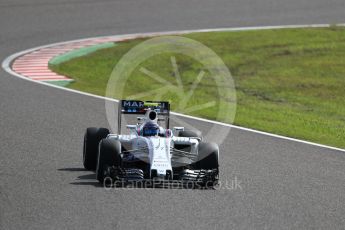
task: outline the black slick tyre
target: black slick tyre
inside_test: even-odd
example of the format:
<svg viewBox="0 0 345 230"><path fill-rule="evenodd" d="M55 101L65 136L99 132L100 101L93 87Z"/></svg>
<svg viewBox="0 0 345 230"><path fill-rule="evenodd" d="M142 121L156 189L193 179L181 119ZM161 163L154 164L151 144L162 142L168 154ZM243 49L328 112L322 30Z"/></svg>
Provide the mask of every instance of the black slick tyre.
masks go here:
<svg viewBox="0 0 345 230"><path fill-rule="evenodd" d="M218 169L219 167L219 161L218 163L219 157L219 148L217 144L213 143L200 142L198 148L198 156L197 161L195 164L195 169L203 169L207 170Z"/></svg>
<svg viewBox="0 0 345 230"><path fill-rule="evenodd" d="M99 149L97 165L96 170L96 176L97 180L102 184L105 178L108 167L116 166L114 167L120 167L122 163L121 152L121 142L115 139L107 138L106 139L102 139L99 145Z"/></svg>
<svg viewBox="0 0 345 230"><path fill-rule="evenodd" d="M98 146L100 141L104 138L106 138L109 133L109 130L105 128L101 128L89 127L91 128L87 128L87 129L84 136L83 157L83 164L85 169L90 170L94 170L96 169L98 150Z"/></svg>

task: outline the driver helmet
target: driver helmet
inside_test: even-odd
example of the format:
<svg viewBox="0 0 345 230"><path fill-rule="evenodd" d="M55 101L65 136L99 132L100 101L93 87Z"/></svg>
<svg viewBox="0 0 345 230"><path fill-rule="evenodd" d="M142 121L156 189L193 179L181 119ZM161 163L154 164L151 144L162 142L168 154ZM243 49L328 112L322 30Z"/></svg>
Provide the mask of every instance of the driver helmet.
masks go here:
<svg viewBox="0 0 345 230"><path fill-rule="evenodd" d="M143 125L143 126L141 130L141 134L144 136L155 136L159 134L160 130L160 128L158 124L154 122L149 121L147 122Z"/></svg>

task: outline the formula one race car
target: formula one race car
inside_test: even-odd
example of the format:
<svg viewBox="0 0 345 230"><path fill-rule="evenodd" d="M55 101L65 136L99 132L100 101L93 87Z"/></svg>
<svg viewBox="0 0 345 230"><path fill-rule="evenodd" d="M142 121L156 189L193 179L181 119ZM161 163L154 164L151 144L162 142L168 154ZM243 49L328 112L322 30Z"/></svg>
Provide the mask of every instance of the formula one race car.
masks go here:
<svg viewBox="0 0 345 230"><path fill-rule="evenodd" d="M219 169L218 159L219 155L219 149L217 144L203 142L202 137L200 132L190 130L186 130L182 127L175 127L169 130L170 108L170 103L163 101L146 101L122 100L119 103L118 114L118 134L110 134L108 129L102 128L87 128L84 139L83 162L85 169L90 170L95 170L97 179L101 183L107 184L122 185L135 182L137 184L145 186L155 186L167 184L178 184L190 187L212 187L217 184ZM121 134L122 118L123 114L130 115L136 115L136 125L127 125L130 134ZM162 122L166 125L161 126Z"/></svg>

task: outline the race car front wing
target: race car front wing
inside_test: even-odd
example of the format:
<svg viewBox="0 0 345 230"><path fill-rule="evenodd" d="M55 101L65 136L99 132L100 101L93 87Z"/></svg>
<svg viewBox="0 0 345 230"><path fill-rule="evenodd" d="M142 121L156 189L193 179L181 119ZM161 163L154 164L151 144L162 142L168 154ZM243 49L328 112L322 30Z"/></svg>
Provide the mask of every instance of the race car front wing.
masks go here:
<svg viewBox="0 0 345 230"><path fill-rule="evenodd" d="M172 188L186 188L197 189L214 188L218 181L218 169L206 170L198 170L186 169L182 170L173 176L173 179L162 179L160 178L146 179L143 170L135 168L121 168L112 166L107 168L104 173L104 185L108 187L136 187L159 188L163 188L167 187Z"/></svg>

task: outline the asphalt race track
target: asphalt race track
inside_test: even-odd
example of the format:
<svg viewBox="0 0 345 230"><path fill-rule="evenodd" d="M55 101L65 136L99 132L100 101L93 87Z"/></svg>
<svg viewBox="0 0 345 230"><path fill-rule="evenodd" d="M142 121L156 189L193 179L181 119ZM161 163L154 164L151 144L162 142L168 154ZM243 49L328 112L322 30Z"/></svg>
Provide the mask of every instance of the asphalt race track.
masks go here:
<svg viewBox="0 0 345 230"><path fill-rule="evenodd" d="M228 184L216 190L142 189L113 189L106 191L95 182L93 173L83 170L81 161L83 132L87 126L107 126L103 100L76 94L22 80L8 74L0 69L0 154L0 229L343 229L345 225L345 152L337 151L234 129L221 147L221 181ZM51 0L0 0L0 55L1 61L13 53L36 46L62 41L94 36L117 34L205 28L297 24L342 23L345 17L345 2L341 0L256 0L189 1L167 0L116 1L106 0ZM210 127L207 123L185 119L203 131ZM230 187L236 179L237 186Z"/></svg>

